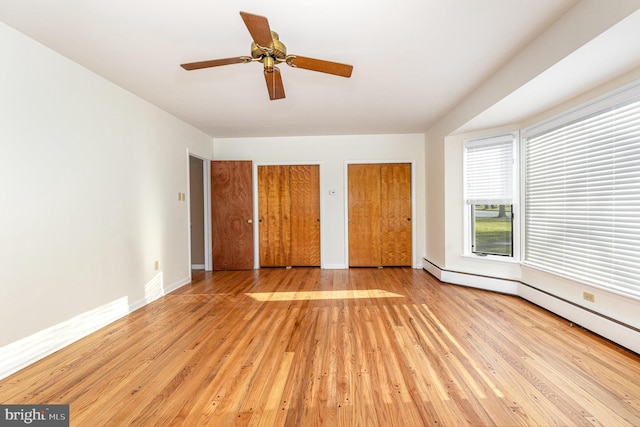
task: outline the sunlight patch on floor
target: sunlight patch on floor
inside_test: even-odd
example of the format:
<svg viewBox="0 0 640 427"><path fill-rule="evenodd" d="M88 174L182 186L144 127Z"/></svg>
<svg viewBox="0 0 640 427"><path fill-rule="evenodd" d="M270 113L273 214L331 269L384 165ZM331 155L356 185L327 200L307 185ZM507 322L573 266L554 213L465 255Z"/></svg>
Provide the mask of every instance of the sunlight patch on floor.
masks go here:
<svg viewBox="0 0 640 427"><path fill-rule="evenodd" d="M398 294L378 289L372 289L370 290L344 290L322 291L285 292L246 293L246 295L259 301L292 301L315 300L350 299L379 298L402 298L405 296Z"/></svg>

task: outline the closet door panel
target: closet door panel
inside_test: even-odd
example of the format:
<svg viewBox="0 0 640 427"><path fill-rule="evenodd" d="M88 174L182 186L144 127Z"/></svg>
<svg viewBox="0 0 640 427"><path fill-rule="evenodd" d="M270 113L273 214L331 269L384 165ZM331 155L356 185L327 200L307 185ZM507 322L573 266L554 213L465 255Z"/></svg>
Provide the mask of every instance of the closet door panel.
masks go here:
<svg viewBox="0 0 640 427"><path fill-rule="evenodd" d="M348 224L349 267L369 267L381 265L381 236L380 211L381 207L380 200L380 164L349 164L348 169L348 207L349 211Z"/></svg>
<svg viewBox="0 0 640 427"><path fill-rule="evenodd" d="M289 183L289 166L258 166L259 225L260 261L260 266L267 267L289 266L291 257L291 230L290 215L291 205Z"/></svg>
<svg viewBox="0 0 640 427"><path fill-rule="evenodd" d="M319 165L291 165L289 169L289 180L291 215L291 258L289 266L320 266L320 196Z"/></svg>
<svg viewBox="0 0 640 427"><path fill-rule="evenodd" d="M381 265L386 266L411 266L412 250L411 186L411 165L406 163L381 164L381 190L380 194L381 206Z"/></svg>

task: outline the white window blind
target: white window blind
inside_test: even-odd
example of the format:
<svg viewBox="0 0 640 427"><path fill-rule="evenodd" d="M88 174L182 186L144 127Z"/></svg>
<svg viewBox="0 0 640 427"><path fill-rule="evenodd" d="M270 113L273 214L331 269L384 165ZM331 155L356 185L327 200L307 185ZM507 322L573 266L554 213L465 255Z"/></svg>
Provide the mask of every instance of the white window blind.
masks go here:
<svg viewBox="0 0 640 427"><path fill-rule="evenodd" d="M578 280L640 297L640 97L636 96L596 112L592 105L589 112L578 118L572 115L571 120L558 127L555 121L553 129L543 130L525 137L526 154L525 193L525 262Z"/></svg>
<svg viewBox="0 0 640 427"><path fill-rule="evenodd" d="M473 205L491 204L500 205L508 205L513 203L513 169L514 165L513 148L514 136L510 134L484 139L467 141L465 144L466 204Z"/></svg>

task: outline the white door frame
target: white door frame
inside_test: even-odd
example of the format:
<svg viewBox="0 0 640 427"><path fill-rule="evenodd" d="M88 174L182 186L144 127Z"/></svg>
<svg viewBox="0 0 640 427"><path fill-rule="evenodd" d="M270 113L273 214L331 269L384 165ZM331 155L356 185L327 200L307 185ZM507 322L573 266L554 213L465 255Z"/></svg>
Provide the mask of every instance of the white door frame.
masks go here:
<svg viewBox="0 0 640 427"><path fill-rule="evenodd" d="M190 152L187 148L187 181L189 184L187 187L187 197L189 201L191 200L190 169L189 158L192 157L202 160L203 164L203 204L204 226L204 252L205 270L210 272L213 268L212 261L211 208L211 193L210 189L211 165L211 160ZM189 274L191 277L191 229L190 225L191 211L190 203L187 203L187 214L189 219L188 224L188 252Z"/></svg>

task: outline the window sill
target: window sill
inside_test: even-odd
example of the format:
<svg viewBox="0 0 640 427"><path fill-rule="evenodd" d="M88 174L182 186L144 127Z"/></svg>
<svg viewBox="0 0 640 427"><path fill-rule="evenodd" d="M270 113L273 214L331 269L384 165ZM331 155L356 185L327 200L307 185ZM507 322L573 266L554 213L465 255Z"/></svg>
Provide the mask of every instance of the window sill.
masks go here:
<svg viewBox="0 0 640 427"><path fill-rule="evenodd" d="M494 261L502 263L515 264L521 264L520 260L519 260L514 257L508 257L492 255L478 255L470 253L467 253L462 255L463 258L486 261Z"/></svg>

